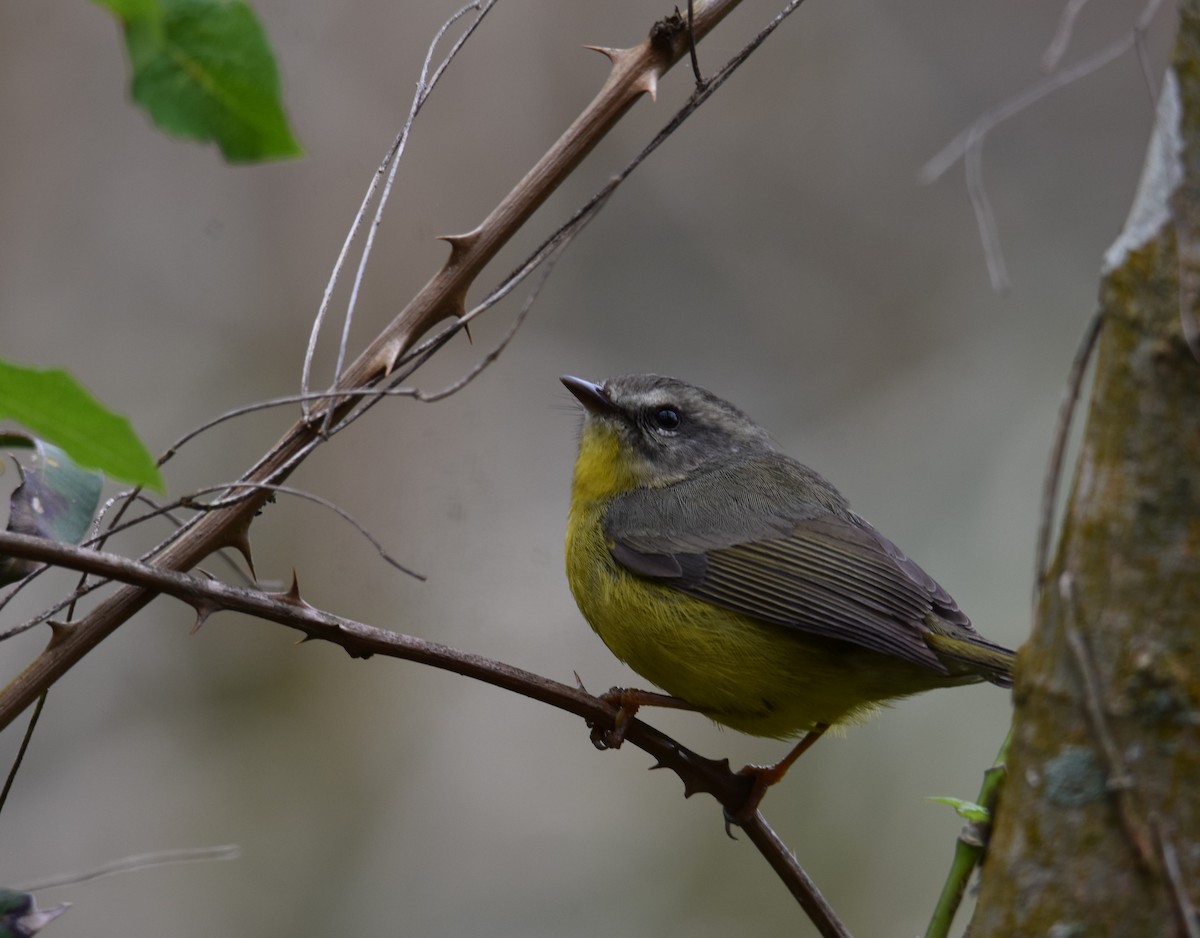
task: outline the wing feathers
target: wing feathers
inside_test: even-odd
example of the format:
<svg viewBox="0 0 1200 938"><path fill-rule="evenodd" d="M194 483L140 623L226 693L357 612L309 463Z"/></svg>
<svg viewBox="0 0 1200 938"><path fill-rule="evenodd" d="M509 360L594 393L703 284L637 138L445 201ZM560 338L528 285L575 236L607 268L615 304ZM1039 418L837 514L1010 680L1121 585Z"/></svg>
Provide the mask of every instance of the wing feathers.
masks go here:
<svg viewBox="0 0 1200 938"><path fill-rule="evenodd" d="M617 499L603 522L614 559L628 570L727 608L778 625L849 642L947 673L947 667L926 640L931 613L964 632L963 639L970 642L975 633L948 593L871 525L851 513L839 496L780 506L756 491L753 473L741 480L745 466L723 470L719 490L713 488L716 480L701 477L664 490L639 491ZM697 510L723 492L733 492L728 533L710 517L697 519ZM797 474L789 489L803 491L820 477L781 456L771 470L778 475Z"/></svg>

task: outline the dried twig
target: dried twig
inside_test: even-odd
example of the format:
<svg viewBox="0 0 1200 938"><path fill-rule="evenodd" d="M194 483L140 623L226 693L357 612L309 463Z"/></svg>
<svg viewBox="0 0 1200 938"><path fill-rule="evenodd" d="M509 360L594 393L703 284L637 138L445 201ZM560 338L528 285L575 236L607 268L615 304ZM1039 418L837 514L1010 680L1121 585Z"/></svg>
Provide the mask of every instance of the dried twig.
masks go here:
<svg viewBox="0 0 1200 938"><path fill-rule="evenodd" d="M229 844L209 847L196 847L168 849L123 857L82 872L62 874L13 887L17 891L32 892L89 882L96 879L151 868L180 864L232 860L241 857L240 846Z"/></svg>
<svg viewBox="0 0 1200 938"><path fill-rule="evenodd" d="M379 202L364 244L345 313L334 372L336 385L346 358L350 329L367 263L372 251L375 237L388 201L398 167L416 118L444 72L495 4L495 0L477 1L463 6L442 25L429 45L408 115L401 130L372 178L362 202L353 220L333 268L312 326L302 369L301 390L305 396L304 415L308 417L307 396L313 362L323 322L329 308L333 293L351 247L372 202L378 192ZM470 11L476 11L475 17L429 78L432 60L447 31ZM381 192L379 187L386 174L386 180Z"/></svg>
<svg viewBox="0 0 1200 938"><path fill-rule="evenodd" d="M988 109L925 164L917 175L921 184L930 184L938 179L961 159L965 160L967 189L975 215L993 289L998 292L1007 291L1008 275L989 197L982 181L982 149L987 136L996 126L1027 109L1046 96L1098 71L1131 49L1136 49L1153 102L1155 96L1153 77L1149 74L1144 45L1146 31L1161 6L1162 0L1148 0L1132 28L1120 38L1068 68L1050 75L1007 101ZM1073 0L1064 11L1063 18L1043 61L1056 64L1069 41L1079 4Z"/></svg>

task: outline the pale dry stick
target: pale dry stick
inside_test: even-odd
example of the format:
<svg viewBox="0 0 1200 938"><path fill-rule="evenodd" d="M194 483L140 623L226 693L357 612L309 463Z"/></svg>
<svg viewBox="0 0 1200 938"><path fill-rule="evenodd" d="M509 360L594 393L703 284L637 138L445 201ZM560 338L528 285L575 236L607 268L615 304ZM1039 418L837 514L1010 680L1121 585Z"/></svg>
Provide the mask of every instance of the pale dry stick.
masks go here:
<svg viewBox="0 0 1200 938"><path fill-rule="evenodd" d="M340 376L338 391L369 387L389 375L398 361L428 329L444 318L463 314L465 294L480 271L641 95L655 91L659 77L686 52L686 31L680 18L656 25L651 37L635 48L612 52L613 66L601 90L574 123L475 230L448 239L452 249L446 264ZM0 693L0 729L4 728L45 690L121 624L151 601L152 592L127 586L105 599L76 624L61 630L56 639ZM214 550L225 546L248 551L248 527L268 496L260 493L226 509L203 514L155 558L157 565L174 570L189 569ZM243 476L241 481L279 483L321 442L320 426L330 408L335 422L353 405L330 403L297 423ZM714 0L697 10L694 25L695 36L703 39L737 4L738 0Z"/></svg>
<svg viewBox="0 0 1200 938"><path fill-rule="evenodd" d="M401 633L389 631L324 612L303 601L296 583L283 595L230 586L219 581L153 566L114 554L88 550L42 538L0 531L0 552L129 583L152 595L167 594L193 607L199 624L219 610L236 611L301 631L306 639L323 639L343 647L352 657L365 658L376 654L412 661L455 673L537 700L578 716L591 723L614 727L618 709L581 689L500 662ZM751 779L731 770L727 760L710 760L695 753L635 717L625 727L625 741L656 757L656 767L668 768L681 778L687 795L703 792L715 797L728 814L736 813L750 793ZM826 938L848 938L849 932L786 847L767 824L759 811L742 828ZM61 625L56 627L56 638L63 634Z"/></svg>
<svg viewBox="0 0 1200 938"><path fill-rule="evenodd" d="M925 186L936 181L962 158L966 164L966 183L979 231L993 289L1003 293L1008 287L1006 267L990 201L982 182L982 149L987 136L996 126L1024 111L1043 98L1056 91L1094 73L1118 58L1131 48L1141 48L1145 32L1163 0L1149 0L1131 31L1124 36L1072 66L1047 77L1009 100L989 109L961 132L923 166L918 175L919 182Z"/></svg>
<svg viewBox="0 0 1200 938"><path fill-rule="evenodd" d="M1069 0L1063 10L1057 30L1042 59L1042 67L1045 72L1052 72L1057 66L1068 46L1073 35L1075 23L1088 0ZM1147 32L1161 5L1162 0L1149 0L1133 26L1135 49L1146 86L1152 102L1157 99L1157 80L1150 70L1150 65L1146 42Z"/></svg>
<svg viewBox="0 0 1200 938"><path fill-rule="evenodd" d="M344 241L328 281L312 326L302 368L301 393L307 395L310 389L311 370L322 325L332 300L332 296L351 247L379 187L380 180L387 174L376 215L365 244L346 312L334 375L340 375L345 360L349 331L367 259L370 255L376 230L380 224L382 211L389 198L395 175L416 118L443 73L495 4L495 0L484 3L478 2L469 3L454 13L440 28L429 45L408 115L402 128L373 176ZM435 51L450 28L471 10L479 11L475 19L453 45L430 79L429 70ZM301 411L306 419L309 414L306 397Z"/></svg>
<svg viewBox="0 0 1200 938"><path fill-rule="evenodd" d="M1015 116L1046 96L1080 79L1088 76L1117 58L1133 45L1132 35L1127 35L1069 68L1050 76L1010 99L986 111L925 163L917 176L923 185L935 182L964 155L969 146L979 145L985 135L999 124Z"/></svg>
<svg viewBox="0 0 1200 938"><path fill-rule="evenodd" d="M374 244L396 177L404 147L402 142L392 158L386 182L380 193L373 220L367 232L345 313L331 388L336 388L347 354L351 327L361 287ZM431 44L421 71L410 114L402 131L402 137L406 140L417 115L445 70L494 5L495 0L489 0L479 11L475 19L454 45L431 79L427 77L434 50L451 24L469 8L464 8L443 26ZM333 420L332 411L326 410L323 432L328 433Z"/></svg>
<svg viewBox="0 0 1200 938"><path fill-rule="evenodd" d="M242 850L238 845L228 844L218 846L165 849L125 857L105 863L92 869L77 873L60 874L43 880L18 885L10 888L23 892L35 892L79 884L110 876L163 866L239 859Z"/></svg>
<svg viewBox="0 0 1200 938"><path fill-rule="evenodd" d="M967 192L974 213L992 288L997 293L1006 293L1010 283L994 214L983 183L982 164L982 143L984 134L982 130L978 135L972 135L964 155L964 169Z"/></svg>
<svg viewBox="0 0 1200 938"><path fill-rule="evenodd" d="M1057 66L1068 46L1074 31L1074 27L1079 15L1090 0L1068 0L1063 9L1058 26L1053 37L1042 58L1042 70L1047 73L1052 72Z"/></svg>

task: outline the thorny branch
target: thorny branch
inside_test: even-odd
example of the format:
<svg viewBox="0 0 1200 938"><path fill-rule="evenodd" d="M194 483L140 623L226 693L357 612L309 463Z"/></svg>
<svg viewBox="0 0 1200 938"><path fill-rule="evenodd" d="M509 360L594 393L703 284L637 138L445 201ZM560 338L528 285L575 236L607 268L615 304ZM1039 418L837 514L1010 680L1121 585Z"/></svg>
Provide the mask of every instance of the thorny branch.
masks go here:
<svg viewBox="0 0 1200 938"><path fill-rule="evenodd" d="M321 639L341 646L355 659L379 655L412 661L459 674L542 702L586 719L589 725L614 727L618 709L585 691L497 661L412 636L375 627L317 609L303 600L296 581L287 593L274 593L234 586L209 578L164 569L120 556L5 531L0 533L0 552L135 585L154 594L165 594L189 604L197 613L196 629L217 611L236 611L298 630L305 641ZM711 794L732 817L750 794L751 778L732 771L727 760L712 760L697 754L635 717L627 726L624 739L656 758L656 767L668 768L680 777L687 797L700 792ZM826 938L846 938L850 935L787 848L768 825L759 811L742 827ZM68 640L79 625L52 623L55 643Z"/></svg>

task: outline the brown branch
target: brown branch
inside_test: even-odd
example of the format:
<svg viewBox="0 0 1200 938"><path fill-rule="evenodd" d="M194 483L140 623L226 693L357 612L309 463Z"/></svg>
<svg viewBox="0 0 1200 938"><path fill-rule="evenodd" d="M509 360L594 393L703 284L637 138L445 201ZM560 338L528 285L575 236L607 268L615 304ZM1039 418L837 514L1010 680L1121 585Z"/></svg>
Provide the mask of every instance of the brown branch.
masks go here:
<svg viewBox="0 0 1200 938"><path fill-rule="evenodd" d="M304 602L295 583L288 593L271 593L234 586L208 578L165 569L117 555L5 531L0 533L0 553L128 583L151 596L163 593L186 603L197 611L197 627L216 611L236 611L302 631L303 641L320 639L339 645L356 659L379 655L412 661L471 678L534 699L583 718L590 725L614 728L618 709L581 689L485 657L328 613ZM669 768L683 781L686 797L701 792L712 795L723 807L728 818L736 815L750 793L751 778L732 771L727 759L715 760L700 756L636 717L626 725L625 740L656 758L656 768ZM758 811L742 828L826 938L848 938L849 934L811 880ZM51 647L70 639L81 625L55 623Z"/></svg>

